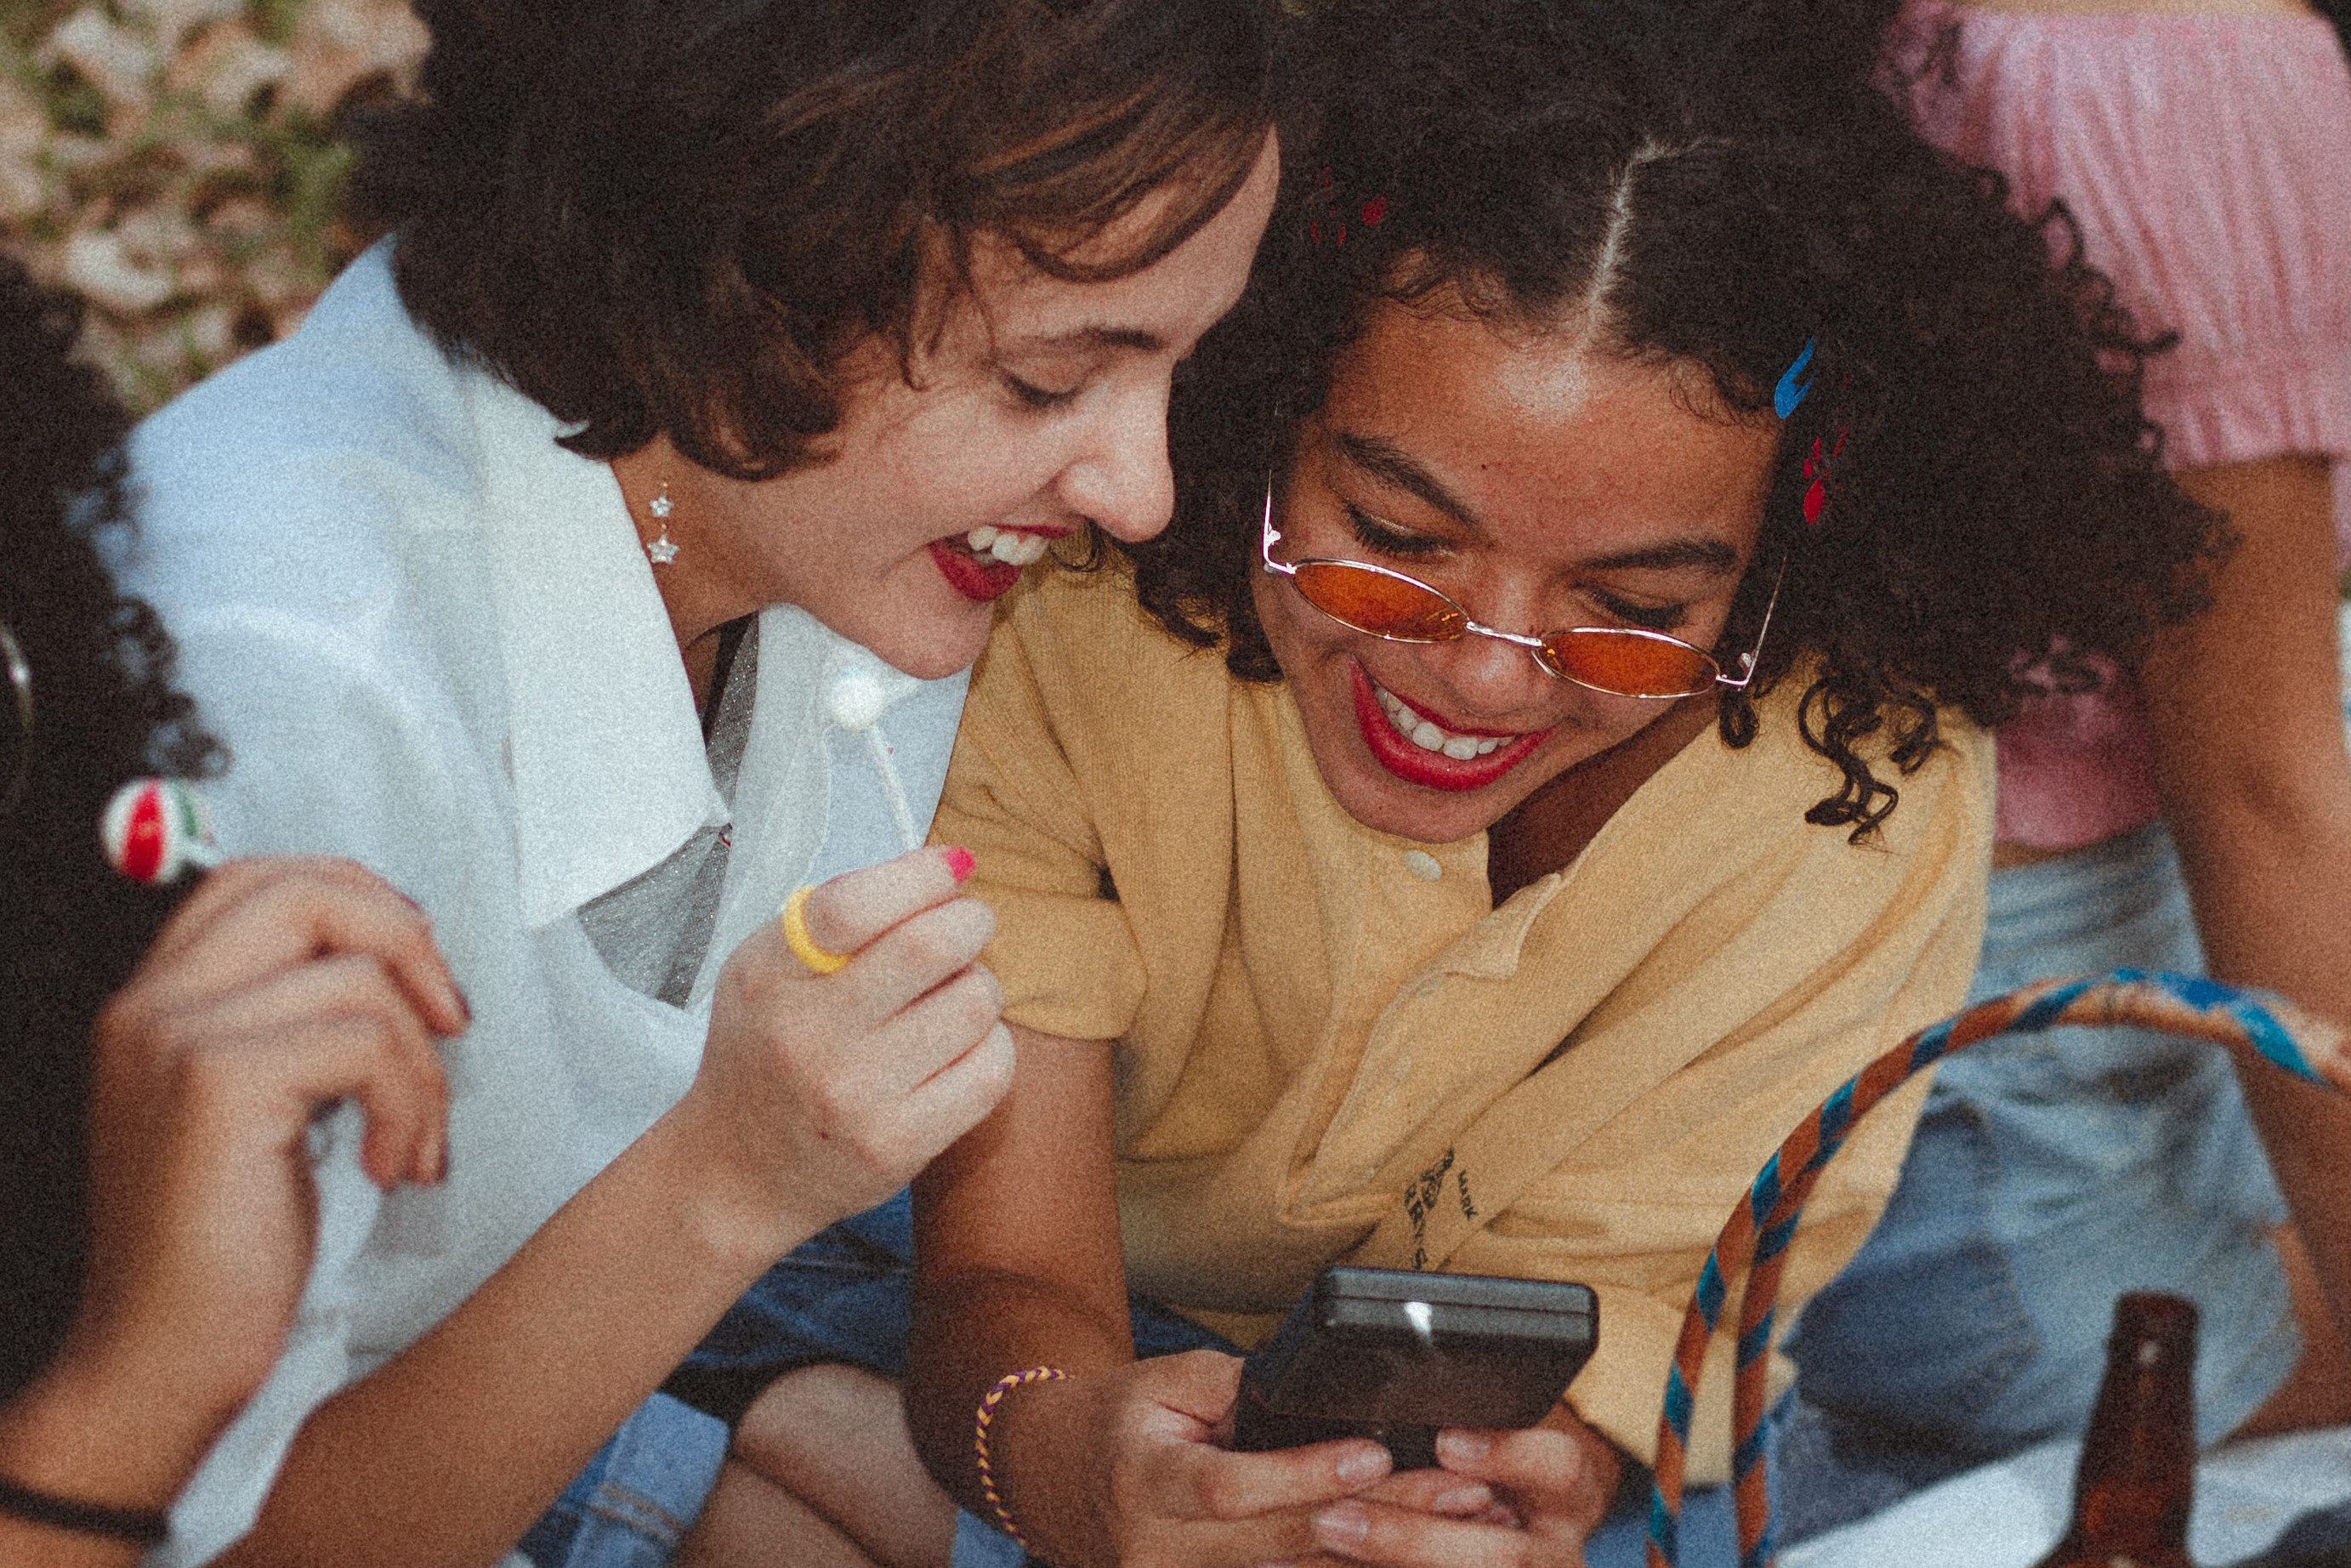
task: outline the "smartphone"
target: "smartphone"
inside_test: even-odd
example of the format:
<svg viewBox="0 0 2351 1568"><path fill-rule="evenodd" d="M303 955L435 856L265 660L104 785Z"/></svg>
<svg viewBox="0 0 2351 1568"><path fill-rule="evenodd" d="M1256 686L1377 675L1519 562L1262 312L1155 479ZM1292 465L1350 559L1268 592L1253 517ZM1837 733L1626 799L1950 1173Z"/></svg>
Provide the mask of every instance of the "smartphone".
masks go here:
<svg viewBox="0 0 2351 1568"><path fill-rule="evenodd" d="M1445 1427L1498 1429L1533 1426L1546 1416L1597 1346L1598 1306L1589 1287L1566 1282L1334 1266L1325 1270L1273 1335L1245 1362L1235 1420L1234 1448L1259 1452L1347 1437L1369 1437L1387 1446L1398 1470L1432 1467L1436 1432Z"/></svg>

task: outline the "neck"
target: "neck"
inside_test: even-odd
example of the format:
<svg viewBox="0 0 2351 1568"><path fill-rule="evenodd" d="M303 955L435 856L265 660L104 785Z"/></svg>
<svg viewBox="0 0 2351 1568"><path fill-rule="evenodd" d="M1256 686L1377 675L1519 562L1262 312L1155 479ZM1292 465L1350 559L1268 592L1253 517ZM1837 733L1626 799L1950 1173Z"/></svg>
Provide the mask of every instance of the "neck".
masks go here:
<svg viewBox="0 0 2351 1568"><path fill-rule="evenodd" d="M1716 696L1705 695L1681 699L1634 736L1550 779L1493 826L1489 834L1489 877L1493 903L1499 906L1519 889L1570 863L1642 784L1714 722L1718 709Z"/></svg>

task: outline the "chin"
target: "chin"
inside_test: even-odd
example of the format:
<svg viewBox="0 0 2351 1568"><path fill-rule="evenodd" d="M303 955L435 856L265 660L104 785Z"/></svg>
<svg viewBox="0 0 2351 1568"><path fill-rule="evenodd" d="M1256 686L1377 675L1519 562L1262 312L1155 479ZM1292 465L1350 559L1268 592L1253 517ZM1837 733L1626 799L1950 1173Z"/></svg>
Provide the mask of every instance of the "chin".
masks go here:
<svg viewBox="0 0 2351 1568"><path fill-rule="evenodd" d="M837 628L905 674L923 680L942 679L970 667L986 647L995 617L987 606L960 602L931 618L911 624L896 622L854 630Z"/></svg>

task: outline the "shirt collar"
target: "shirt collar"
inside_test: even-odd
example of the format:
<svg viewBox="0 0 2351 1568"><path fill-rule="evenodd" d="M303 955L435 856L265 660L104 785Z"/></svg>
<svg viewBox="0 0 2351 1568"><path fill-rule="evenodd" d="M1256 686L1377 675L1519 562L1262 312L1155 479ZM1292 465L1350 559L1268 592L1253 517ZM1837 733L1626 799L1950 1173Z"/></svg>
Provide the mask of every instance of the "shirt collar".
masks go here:
<svg viewBox="0 0 2351 1568"><path fill-rule="evenodd" d="M693 696L668 619L617 483L607 465L557 445L564 427L534 401L477 371L463 374L481 464L481 530L507 695L507 760L515 795L517 867L523 918L536 929L659 863L705 823L723 817L724 806L708 768Z"/></svg>

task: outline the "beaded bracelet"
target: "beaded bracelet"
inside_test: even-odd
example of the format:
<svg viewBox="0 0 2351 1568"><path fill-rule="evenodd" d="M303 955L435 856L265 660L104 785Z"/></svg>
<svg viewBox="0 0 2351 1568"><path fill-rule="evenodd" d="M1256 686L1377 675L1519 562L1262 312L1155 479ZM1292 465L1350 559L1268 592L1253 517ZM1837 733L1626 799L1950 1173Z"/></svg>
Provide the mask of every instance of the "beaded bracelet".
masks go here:
<svg viewBox="0 0 2351 1568"><path fill-rule="evenodd" d="M0 1476L0 1511L35 1523L78 1533L110 1538L145 1548L160 1545L169 1538L169 1519L160 1511L123 1509L60 1498L28 1489Z"/></svg>
<svg viewBox="0 0 2351 1568"><path fill-rule="evenodd" d="M975 1449L977 1471L984 1495L1001 1531L1025 1552L1031 1551L1029 1543L1015 1523L999 1493L994 1476L988 1448L988 1433L998 1407L1013 1389L1031 1382L1063 1380L1070 1375L1059 1368L1040 1365L1006 1375L996 1382L982 1397L976 1415Z"/></svg>

